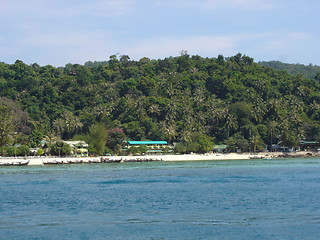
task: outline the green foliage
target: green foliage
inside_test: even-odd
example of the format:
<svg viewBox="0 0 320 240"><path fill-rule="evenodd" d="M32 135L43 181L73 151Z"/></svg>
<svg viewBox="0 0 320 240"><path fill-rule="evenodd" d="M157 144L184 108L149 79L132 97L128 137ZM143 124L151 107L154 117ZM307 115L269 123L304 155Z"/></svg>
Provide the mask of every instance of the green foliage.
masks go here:
<svg viewBox="0 0 320 240"><path fill-rule="evenodd" d="M227 139L225 142L225 144L227 144L228 148L227 146L228 151L233 152L239 151L243 152L247 152L250 151L250 144L248 140L244 138L244 137L241 133L237 133Z"/></svg>
<svg viewBox="0 0 320 240"><path fill-rule="evenodd" d="M211 150L214 141L228 144L230 152L239 149L245 151L262 149L267 144L282 142L288 146L296 146L299 139L316 140L320 138L320 71L317 66L309 66L291 65L293 75L269 67L265 64L257 64L251 58L240 53L230 57L220 55L216 58L203 58L199 56L190 56L186 51L182 51L181 56L155 60L143 58L138 61L131 60L127 55L112 55L108 60L101 62L89 62L84 65L68 64L64 67L42 66L35 64L29 66L18 60L13 64L0 63L0 146L10 146L16 143L36 147L44 136L50 145L57 141L56 136L60 135L62 139L81 138L89 143L91 153L102 154L106 152L120 152L122 143L126 138L134 140L166 140L172 143L178 141L177 152L205 152ZM105 129L123 129L124 131L112 132Z"/></svg>
<svg viewBox="0 0 320 240"><path fill-rule="evenodd" d="M4 146L0 147L0 155L6 157L13 157L22 156L26 156L30 154L30 150L28 146L24 145L19 145L21 146Z"/></svg>
<svg viewBox="0 0 320 240"><path fill-rule="evenodd" d="M116 152L120 152L121 145L122 145L126 137L126 136L123 130L118 128L112 128L114 129L109 129L108 132L107 147L112 150Z"/></svg>
<svg viewBox="0 0 320 240"><path fill-rule="evenodd" d="M18 147L18 155L21 156L26 156L30 154L30 150L28 146L26 145L22 145Z"/></svg>
<svg viewBox="0 0 320 240"><path fill-rule="evenodd" d="M100 123L99 124L95 124L90 127L88 137L90 138L86 141L94 148L90 151L102 156L103 152L104 153L107 140L107 131L104 125L105 124Z"/></svg>
<svg viewBox="0 0 320 240"><path fill-rule="evenodd" d="M45 155L43 154L45 153L43 149L39 148L41 149L38 149L37 154L39 156Z"/></svg>
<svg viewBox="0 0 320 240"><path fill-rule="evenodd" d="M34 148L38 146L40 143L40 142L43 138L44 137L42 133L39 129L34 129L29 136L30 136L29 141L29 145Z"/></svg>
<svg viewBox="0 0 320 240"><path fill-rule="evenodd" d="M29 116L26 112L22 111L18 103L6 97L0 97L0 145L8 145L19 142L19 141L23 141L23 135L26 135L30 133L30 121Z"/></svg>
<svg viewBox="0 0 320 240"><path fill-rule="evenodd" d="M262 66L274 68L279 70L283 70L291 74L297 75L295 74L301 74L305 77L308 78L313 79L313 78L319 81L320 79L316 79L319 77L320 70L320 66L313 65L311 64L307 65L299 64L292 64L284 63L277 61L273 61L265 62L267 61L258 62L260 63L258 64Z"/></svg>
<svg viewBox="0 0 320 240"><path fill-rule="evenodd" d="M175 151L179 153L188 153L192 152L199 153L204 153L212 150L213 148L214 142L213 144L212 138L207 135L199 133L194 133L192 137L191 136L191 141L186 142L188 141L181 142L176 145Z"/></svg>
<svg viewBox="0 0 320 240"><path fill-rule="evenodd" d="M128 154L137 155L145 154L147 151L147 147L145 146L141 146L137 147L132 147L127 150L127 152Z"/></svg>
<svg viewBox="0 0 320 240"><path fill-rule="evenodd" d="M66 144L68 143L60 142L56 142L56 143L52 145L50 154L57 156L69 156L71 153L71 149L70 145Z"/></svg>

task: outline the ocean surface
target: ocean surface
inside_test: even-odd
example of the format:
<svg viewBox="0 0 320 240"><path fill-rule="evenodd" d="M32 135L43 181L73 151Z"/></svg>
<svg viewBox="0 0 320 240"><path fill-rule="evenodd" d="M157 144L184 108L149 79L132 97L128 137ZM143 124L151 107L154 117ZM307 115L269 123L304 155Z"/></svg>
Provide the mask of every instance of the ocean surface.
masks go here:
<svg viewBox="0 0 320 240"><path fill-rule="evenodd" d="M143 239L268 239L320 239L320 158L297 158L290 159L182 162L157 162L135 163L91 164L44 166L0 167L0 239Z"/></svg>

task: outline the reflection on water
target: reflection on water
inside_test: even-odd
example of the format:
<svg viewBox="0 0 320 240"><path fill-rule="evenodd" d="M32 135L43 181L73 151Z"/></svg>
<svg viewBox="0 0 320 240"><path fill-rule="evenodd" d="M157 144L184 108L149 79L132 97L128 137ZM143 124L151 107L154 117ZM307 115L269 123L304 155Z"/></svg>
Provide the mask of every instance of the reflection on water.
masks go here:
<svg viewBox="0 0 320 240"><path fill-rule="evenodd" d="M320 211L318 206L320 193L319 182L320 159L315 158L306 159L287 159L232 161L180 162L160 162L113 164L93 164L20 167L0 167L0 239L316 239L320 234Z"/></svg>

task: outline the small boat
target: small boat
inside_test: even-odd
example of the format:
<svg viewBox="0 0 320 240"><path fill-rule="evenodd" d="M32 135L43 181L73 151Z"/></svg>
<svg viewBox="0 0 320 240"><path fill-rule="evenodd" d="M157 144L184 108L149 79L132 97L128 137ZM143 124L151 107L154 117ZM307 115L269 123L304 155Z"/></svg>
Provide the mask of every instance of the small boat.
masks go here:
<svg viewBox="0 0 320 240"><path fill-rule="evenodd" d="M249 156L250 159L260 159L264 158L264 156L252 155L254 156Z"/></svg>
<svg viewBox="0 0 320 240"><path fill-rule="evenodd" d="M101 158L101 162L104 163L118 163L122 160L120 159L113 159L105 158Z"/></svg>
<svg viewBox="0 0 320 240"><path fill-rule="evenodd" d="M19 166L28 165L29 161L30 160L18 160L14 159L16 160L6 161L0 161L0 166Z"/></svg>

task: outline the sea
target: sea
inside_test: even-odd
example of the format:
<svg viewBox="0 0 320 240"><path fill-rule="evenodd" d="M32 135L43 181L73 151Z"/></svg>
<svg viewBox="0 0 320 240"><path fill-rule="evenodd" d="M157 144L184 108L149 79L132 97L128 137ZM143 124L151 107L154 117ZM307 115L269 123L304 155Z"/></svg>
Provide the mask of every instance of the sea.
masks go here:
<svg viewBox="0 0 320 240"><path fill-rule="evenodd" d="M40 166L12 166L0 167L0 239L37 239L41 240L46 239L149 239L153 240L162 239L260 239L320 239L320 158L295 158L293 159L263 159L216 161L116 163L84 164Z"/></svg>

